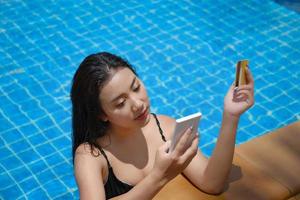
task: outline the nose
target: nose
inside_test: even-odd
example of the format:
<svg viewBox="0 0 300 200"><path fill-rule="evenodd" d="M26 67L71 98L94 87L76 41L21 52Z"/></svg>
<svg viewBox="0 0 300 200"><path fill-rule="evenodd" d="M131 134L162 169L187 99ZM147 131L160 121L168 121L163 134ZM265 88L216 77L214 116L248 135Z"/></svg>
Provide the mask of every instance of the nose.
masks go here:
<svg viewBox="0 0 300 200"><path fill-rule="evenodd" d="M143 101L138 98L133 98L132 101L133 102L132 105L132 111L134 112L138 112L143 110L144 109L143 106Z"/></svg>

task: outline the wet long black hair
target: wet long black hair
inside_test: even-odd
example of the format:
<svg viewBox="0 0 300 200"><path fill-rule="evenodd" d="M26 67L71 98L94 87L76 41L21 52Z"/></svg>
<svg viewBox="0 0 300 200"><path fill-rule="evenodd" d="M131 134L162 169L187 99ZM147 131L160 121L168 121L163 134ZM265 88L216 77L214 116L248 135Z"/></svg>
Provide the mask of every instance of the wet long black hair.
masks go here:
<svg viewBox="0 0 300 200"><path fill-rule="evenodd" d="M88 143L93 151L94 148L102 148L97 143L97 138L104 136L110 123L108 122L102 121L99 116L103 116L104 112L100 103L99 96L102 88L112 74L112 71L118 68L128 68L136 75L134 68L124 59L120 57L107 52L102 52L93 54L86 57L79 66L73 78L71 91L72 113L72 150L73 164L74 162L75 152L78 146L83 143Z"/></svg>

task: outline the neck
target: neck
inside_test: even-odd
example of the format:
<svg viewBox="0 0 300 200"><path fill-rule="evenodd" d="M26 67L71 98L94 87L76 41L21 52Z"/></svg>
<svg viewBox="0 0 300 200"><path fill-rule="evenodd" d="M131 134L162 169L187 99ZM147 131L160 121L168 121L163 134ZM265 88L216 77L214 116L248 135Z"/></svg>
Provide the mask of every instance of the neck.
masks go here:
<svg viewBox="0 0 300 200"><path fill-rule="evenodd" d="M123 142L127 140L131 140L136 137L141 135L142 131L143 130L139 127L131 128L118 127L114 126L109 128L109 133L111 137L112 138L117 141L123 141Z"/></svg>

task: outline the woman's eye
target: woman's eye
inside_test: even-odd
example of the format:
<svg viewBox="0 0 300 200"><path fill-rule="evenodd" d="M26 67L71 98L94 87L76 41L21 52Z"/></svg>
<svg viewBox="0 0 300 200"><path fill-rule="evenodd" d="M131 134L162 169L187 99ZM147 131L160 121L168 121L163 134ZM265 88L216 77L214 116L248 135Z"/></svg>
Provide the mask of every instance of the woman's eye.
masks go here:
<svg viewBox="0 0 300 200"><path fill-rule="evenodd" d="M120 108L124 106L125 102L125 100L115 106L118 108Z"/></svg>
<svg viewBox="0 0 300 200"><path fill-rule="evenodd" d="M138 91L140 89L140 85L136 86L133 90L134 91Z"/></svg>

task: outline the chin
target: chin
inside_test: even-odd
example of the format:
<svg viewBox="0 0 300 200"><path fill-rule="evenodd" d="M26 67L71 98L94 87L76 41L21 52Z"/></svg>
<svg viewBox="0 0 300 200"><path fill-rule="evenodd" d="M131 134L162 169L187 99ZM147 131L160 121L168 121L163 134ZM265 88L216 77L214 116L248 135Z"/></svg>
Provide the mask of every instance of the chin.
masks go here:
<svg viewBox="0 0 300 200"><path fill-rule="evenodd" d="M150 121L151 119L151 114L149 113L147 117L144 121L140 123L141 128L145 127Z"/></svg>

